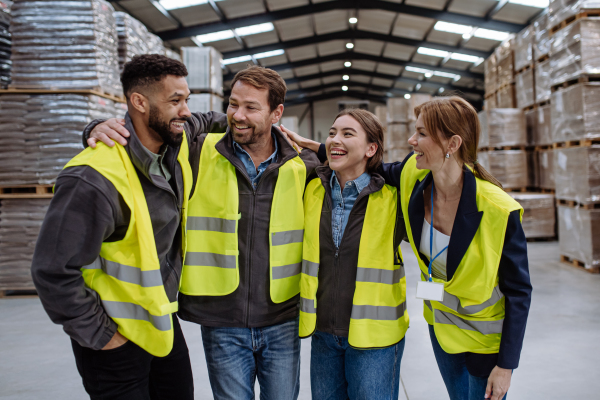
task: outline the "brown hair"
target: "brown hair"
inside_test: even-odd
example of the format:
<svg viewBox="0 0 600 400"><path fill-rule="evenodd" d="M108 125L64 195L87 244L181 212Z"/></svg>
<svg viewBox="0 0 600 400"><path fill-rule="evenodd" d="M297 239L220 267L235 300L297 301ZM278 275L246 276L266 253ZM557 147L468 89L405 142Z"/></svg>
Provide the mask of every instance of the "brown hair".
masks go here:
<svg viewBox="0 0 600 400"><path fill-rule="evenodd" d="M444 152L446 151L442 146L440 132L448 141L452 136L457 135L462 138L462 144L457 152L458 159L464 163L472 167L477 177L488 181L501 188L502 184L480 165L477 160L478 145L480 136L481 129L477 113L473 106L463 99L457 96L439 97L415 107L414 111L416 119L422 114L425 128L431 134L432 140L440 146Z"/></svg>
<svg viewBox="0 0 600 400"><path fill-rule="evenodd" d="M251 65L236 74L231 84L231 88L239 81L246 83L258 89L268 89L268 99L271 111L275 110L279 105L284 103L287 90L286 84L282 77L275 71L258 65Z"/></svg>
<svg viewBox="0 0 600 400"><path fill-rule="evenodd" d="M334 118L334 122L339 118L346 115L350 116L356 120L359 123L366 133L368 143L374 143L377 145L377 149L374 155L367 161L367 171L372 172L378 168L382 162L384 149L384 127L377 117L372 113L366 110L358 109L344 109Z"/></svg>

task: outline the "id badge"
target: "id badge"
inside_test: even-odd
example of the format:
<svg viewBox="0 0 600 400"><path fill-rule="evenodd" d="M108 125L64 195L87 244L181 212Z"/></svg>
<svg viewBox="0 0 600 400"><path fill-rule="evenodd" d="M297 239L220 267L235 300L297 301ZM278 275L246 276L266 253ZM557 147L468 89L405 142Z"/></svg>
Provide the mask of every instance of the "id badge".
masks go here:
<svg viewBox="0 0 600 400"><path fill-rule="evenodd" d="M416 298L426 300L443 301L444 295L444 284L435 282L423 281L418 281L417 284Z"/></svg>

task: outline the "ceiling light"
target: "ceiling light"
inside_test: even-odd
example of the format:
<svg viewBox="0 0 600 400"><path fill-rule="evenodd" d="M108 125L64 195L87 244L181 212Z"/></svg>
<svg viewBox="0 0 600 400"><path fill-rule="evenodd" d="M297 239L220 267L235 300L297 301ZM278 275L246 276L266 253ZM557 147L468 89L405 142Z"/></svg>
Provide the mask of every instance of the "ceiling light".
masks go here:
<svg viewBox="0 0 600 400"><path fill-rule="evenodd" d="M221 31L200 35L194 36L195 42L204 43L213 42L227 39L234 38L234 33L230 30L224 30L226 31Z"/></svg>
<svg viewBox="0 0 600 400"><path fill-rule="evenodd" d="M358 23L356 22L358 21L356 17L352 17L349 19L349 23L354 24Z"/></svg>
<svg viewBox="0 0 600 400"><path fill-rule="evenodd" d="M352 65L353 64L349 61L346 61L344 64L345 67L351 67Z"/></svg>
<svg viewBox="0 0 600 400"><path fill-rule="evenodd" d="M416 92L417 91L421 88L421 84L417 84L415 87Z"/></svg>
<svg viewBox="0 0 600 400"><path fill-rule="evenodd" d="M350 42L348 43L346 43L346 48L350 49L354 48L354 44Z"/></svg>
<svg viewBox="0 0 600 400"><path fill-rule="evenodd" d="M450 56L451 59L456 60L475 63L479 61L481 58L476 56L468 55L460 53L452 53Z"/></svg>
<svg viewBox="0 0 600 400"><path fill-rule="evenodd" d="M270 22L266 23L248 26L235 29L235 32L240 36L246 36L260 33L269 32L274 30L274 25Z"/></svg>
<svg viewBox="0 0 600 400"><path fill-rule="evenodd" d="M439 93L442 93L446 90L442 87L439 88Z"/></svg>
<svg viewBox="0 0 600 400"><path fill-rule="evenodd" d="M427 78L431 78L433 75L434 74L427 72L429 73L425 73L424 76Z"/></svg>
<svg viewBox="0 0 600 400"><path fill-rule="evenodd" d="M409 66L405 67L406 71L424 74L425 76L429 75L429 74L453 79L456 81L460 79L461 77L460 75L439 71L435 71L416 67Z"/></svg>
<svg viewBox="0 0 600 400"><path fill-rule="evenodd" d="M434 30L440 31L459 34L468 34L473 28L473 27L465 25L451 23L439 21L434 25Z"/></svg>
<svg viewBox="0 0 600 400"><path fill-rule="evenodd" d="M244 56L243 56L227 59L223 60L223 65L226 65L238 63L252 60L252 56L248 55Z"/></svg>
<svg viewBox="0 0 600 400"><path fill-rule="evenodd" d="M347 81L348 80L350 79L349 75L343 75L343 80Z"/></svg>
<svg viewBox="0 0 600 400"><path fill-rule="evenodd" d="M517 4L522 5L539 8L545 8L549 6L549 0L509 0L509 3Z"/></svg>
<svg viewBox="0 0 600 400"><path fill-rule="evenodd" d="M158 3L167 10L171 10L176 9L189 7L208 3L208 0L160 0ZM222 1L220 0L214 0L217 1Z"/></svg>
<svg viewBox="0 0 600 400"><path fill-rule="evenodd" d="M509 33L505 32L491 30L480 28L479 28L475 30L474 35L476 37L493 40L500 41L504 40L509 37Z"/></svg>
<svg viewBox="0 0 600 400"><path fill-rule="evenodd" d="M407 94L404 95L405 100L406 99L410 99L411 97L411 95L407 93Z"/></svg>
<svg viewBox="0 0 600 400"><path fill-rule="evenodd" d="M348 91L348 86L342 86L342 91Z"/></svg>
<svg viewBox="0 0 600 400"><path fill-rule="evenodd" d="M416 50L418 54L422 54L432 56L444 58L448 56L449 52L424 47L420 47Z"/></svg>
<svg viewBox="0 0 600 400"><path fill-rule="evenodd" d="M267 52L259 53L252 56L257 59L258 59L276 56L282 55L284 54L284 50L282 49L278 49L280 50L275 50Z"/></svg>

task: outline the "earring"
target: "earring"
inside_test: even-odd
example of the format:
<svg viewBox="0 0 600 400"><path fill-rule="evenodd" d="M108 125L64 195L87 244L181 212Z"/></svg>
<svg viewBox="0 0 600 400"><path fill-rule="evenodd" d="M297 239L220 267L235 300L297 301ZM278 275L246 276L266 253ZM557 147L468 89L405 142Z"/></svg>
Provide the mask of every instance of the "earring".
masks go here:
<svg viewBox="0 0 600 400"><path fill-rule="evenodd" d="M450 155L448 152L445 157L447 159L451 158L450 157Z"/></svg>

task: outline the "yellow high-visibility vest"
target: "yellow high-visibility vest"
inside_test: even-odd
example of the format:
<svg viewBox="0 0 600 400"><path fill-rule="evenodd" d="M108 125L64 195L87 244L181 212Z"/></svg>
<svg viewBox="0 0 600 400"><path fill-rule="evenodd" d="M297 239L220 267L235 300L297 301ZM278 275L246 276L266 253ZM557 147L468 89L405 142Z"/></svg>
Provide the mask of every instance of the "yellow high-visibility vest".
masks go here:
<svg viewBox="0 0 600 400"><path fill-rule="evenodd" d="M425 301L424 316L428 323L434 327L436 338L445 352L453 354L467 352L486 354L498 353L499 349L505 312L504 307L505 298L500 290L498 272L509 215L512 211L520 210L522 218L523 208L501 189L488 181L476 177L476 202L478 210L483 212L479 228L452 278L447 282L434 277L433 281L444 284L444 302ZM428 266L423 262L415 245L408 215L408 206L414 186L424 179L430 171L417 169L414 155L406 162L401 175L401 201L402 211L405 218L408 237L421 269L421 278L424 282L428 277Z"/></svg>
<svg viewBox="0 0 600 400"><path fill-rule="evenodd" d="M112 183L123 198L131 213L129 227L123 239L115 242L104 242L101 247L100 256L91 264L81 268L85 285L99 294L105 312L118 324L118 332L154 356L163 357L172 351L174 334L171 314L177 311L177 302L170 302L164 288L151 220L145 196L135 168L124 147L117 145L111 148L99 142L97 149L87 148L69 162L64 168L87 165L96 170ZM184 187L182 215L183 253L185 254L186 232L185 228L187 205L192 183L192 172L188 161L189 150L185 133L177 160L182 168Z"/></svg>
<svg viewBox="0 0 600 400"><path fill-rule="evenodd" d="M397 251L400 258L400 247L394 248L395 225L397 213L397 190L393 186L385 185L382 189L369 195L368 203L360 241L356 281L348 337L349 344L356 348L384 348L395 344L403 339L410 323L406 307L406 281L403 265L395 265L394 258ZM316 178L307 185L304 199L305 203L305 229L301 286L300 325L300 337L307 337L313 334L316 328L317 314L317 306L318 273L320 262L320 240L319 229L325 190L320 179Z"/></svg>
<svg viewBox="0 0 600 400"><path fill-rule="evenodd" d="M197 183L189 205L188 218L188 247L182 275L181 292L193 296L220 296L229 294L235 291L239 285L238 244L239 198L237 178L235 168L227 159L216 150L215 146L224 134L207 134L202 148ZM270 295L273 302L280 303L288 300L299 293L299 286L302 255L302 244L304 228L304 215L302 198L306 182L306 168L300 157L294 157L280 167L272 201L269 229L270 267Z"/></svg>

